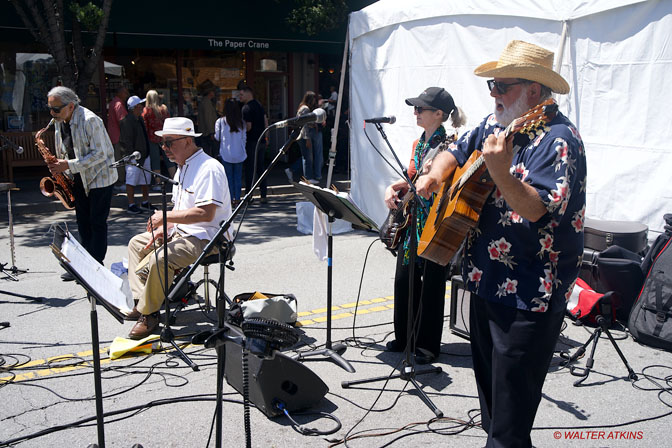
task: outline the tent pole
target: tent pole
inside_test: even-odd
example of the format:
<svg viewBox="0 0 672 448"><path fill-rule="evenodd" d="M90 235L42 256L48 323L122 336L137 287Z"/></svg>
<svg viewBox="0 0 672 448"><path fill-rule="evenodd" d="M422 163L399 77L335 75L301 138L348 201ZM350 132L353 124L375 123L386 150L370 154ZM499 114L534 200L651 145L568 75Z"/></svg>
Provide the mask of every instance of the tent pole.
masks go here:
<svg viewBox="0 0 672 448"><path fill-rule="evenodd" d="M559 46L556 52L555 56L554 67L556 72L560 73L563 61L564 55L564 50L567 38L569 25L567 20L563 20L562 25L562 31Z"/></svg>
<svg viewBox="0 0 672 448"><path fill-rule="evenodd" d="M337 106L336 105L334 125L331 131L331 144L329 154L329 166L326 186L328 189L331 184L336 154L336 146L340 121L341 109L343 94L344 80L346 71L346 67L349 43L349 29L346 34L341 71L341 75L339 84Z"/></svg>

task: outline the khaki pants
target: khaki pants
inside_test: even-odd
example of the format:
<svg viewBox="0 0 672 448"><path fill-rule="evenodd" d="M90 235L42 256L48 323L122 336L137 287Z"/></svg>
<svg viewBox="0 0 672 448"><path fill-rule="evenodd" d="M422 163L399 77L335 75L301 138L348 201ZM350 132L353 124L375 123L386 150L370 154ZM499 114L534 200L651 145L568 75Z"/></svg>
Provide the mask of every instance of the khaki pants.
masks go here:
<svg viewBox="0 0 672 448"><path fill-rule="evenodd" d="M152 237L148 231L131 238L128 247L128 278L133 297L137 302L137 310L144 315L148 315L160 310L167 292L164 295L164 267L163 246L157 246L156 256L152 247L144 249ZM168 287L171 286L176 270L187 267L197 259L209 241L190 236L177 236L171 238L167 246L168 258ZM149 269L146 281L142 281L136 273L136 266L151 252L148 265Z"/></svg>

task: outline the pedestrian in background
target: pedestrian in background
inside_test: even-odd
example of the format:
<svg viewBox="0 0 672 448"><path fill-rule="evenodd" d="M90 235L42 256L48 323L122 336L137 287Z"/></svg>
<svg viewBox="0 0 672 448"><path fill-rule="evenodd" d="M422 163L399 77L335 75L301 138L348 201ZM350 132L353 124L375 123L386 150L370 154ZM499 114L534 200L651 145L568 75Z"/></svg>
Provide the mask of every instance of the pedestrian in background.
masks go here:
<svg viewBox="0 0 672 448"><path fill-rule="evenodd" d="M247 136L246 125L242 118L242 113L237 101L233 97L226 100L224 107L224 116L215 122L215 138L219 143L219 154L224 166L227 178L233 208L240 202L242 186L242 175L243 163L247 157L246 148Z"/></svg>
<svg viewBox="0 0 672 448"><path fill-rule="evenodd" d="M245 186L246 192L250 191L253 184L253 179L258 179L265 170L265 163L266 141L260 141L257 149L257 143L265 128L268 127L268 119L265 111L262 105L254 97L254 93L251 87L244 85L239 92L239 100L244 104L242 110L242 117L245 122L247 131L247 138L246 147L247 157L244 163ZM267 203L267 183L265 179L260 186L260 203Z"/></svg>
<svg viewBox="0 0 672 448"><path fill-rule="evenodd" d="M133 164L127 163L125 167L125 175L126 191L128 203L127 212L131 214L138 214L142 213L142 209L135 204L135 186L141 186L142 198L143 201L141 207L146 210L152 209L149 199L149 185L151 182L150 166L150 162L148 146L149 143L142 117L142 113L144 108L143 104L146 100L134 95L127 100L127 104L129 113L121 122L120 136L120 144L122 148L122 156L126 157L137 151L142 156L134 162L148 171L144 171Z"/></svg>
<svg viewBox="0 0 672 448"><path fill-rule="evenodd" d="M117 161L121 158L121 146L119 145L120 131L120 123L127 115L126 102L130 95L128 89L122 85L115 90L115 96L108 105L108 113L107 130L114 149L114 156ZM123 167L116 168L118 172L118 179L116 185L122 188L125 182L125 172Z"/></svg>
<svg viewBox="0 0 672 448"><path fill-rule="evenodd" d="M165 119L170 117L167 107L161 103L159 93L155 90L148 90L146 97L146 103L142 115L149 141L149 149L151 170L157 174L161 174L161 162L163 158L169 177L173 178L177 166L167 158L161 149L161 139L154 132L162 130ZM156 189L160 190L160 180L155 177Z"/></svg>
<svg viewBox="0 0 672 448"><path fill-rule="evenodd" d="M298 141L300 146L303 162L303 175L313 184L319 184L322 176L323 154L322 134L317 127L323 123L310 123L303 127ZM306 91L297 111L297 116L301 116L310 113L320 106L318 96L312 91Z"/></svg>
<svg viewBox="0 0 672 448"><path fill-rule="evenodd" d="M215 129L215 123L218 117L214 102L215 92L215 88L211 87L204 92L199 103L198 110L198 120L199 130L202 134L201 140L201 145L206 153L211 157L216 158L217 152L217 145L214 139Z"/></svg>

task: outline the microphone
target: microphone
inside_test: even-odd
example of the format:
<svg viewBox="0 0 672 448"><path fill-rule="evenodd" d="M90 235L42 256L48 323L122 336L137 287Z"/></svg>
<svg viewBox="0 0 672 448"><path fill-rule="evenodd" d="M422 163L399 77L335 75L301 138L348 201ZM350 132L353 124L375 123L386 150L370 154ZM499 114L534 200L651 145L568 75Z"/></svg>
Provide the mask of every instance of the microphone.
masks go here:
<svg viewBox="0 0 672 448"><path fill-rule="evenodd" d="M13 141L1 135L0 134L1 140L0 148L3 149L7 146L8 146L15 150L16 154L20 155L24 152L24 148L22 146L16 145Z"/></svg>
<svg viewBox="0 0 672 448"><path fill-rule="evenodd" d="M366 123L386 123L393 124L397 121L395 116L390 116L388 117L378 117L366 119L363 121Z"/></svg>
<svg viewBox="0 0 672 448"><path fill-rule="evenodd" d="M281 128L289 126L298 127L302 126L306 124L315 123L320 123L325 121L326 115L326 111L321 108L316 108L313 112L296 117L281 121L274 124L275 128Z"/></svg>
<svg viewBox="0 0 672 448"><path fill-rule="evenodd" d="M110 167L116 167L120 165L131 164L131 165L135 165L137 164L137 160L141 158L142 154L138 151L136 151L131 154L126 156L110 165Z"/></svg>

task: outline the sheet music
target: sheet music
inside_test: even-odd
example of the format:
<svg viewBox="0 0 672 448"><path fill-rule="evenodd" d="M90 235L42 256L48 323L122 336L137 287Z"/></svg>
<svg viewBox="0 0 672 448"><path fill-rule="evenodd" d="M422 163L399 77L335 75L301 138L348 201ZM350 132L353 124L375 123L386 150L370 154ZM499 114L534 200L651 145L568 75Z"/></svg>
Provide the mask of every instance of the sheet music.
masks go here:
<svg viewBox="0 0 672 448"><path fill-rule="evenodd" d="M68 260L68 262L89 286L102 298L126 314L132 311L132 302L131 298L126 296L122 290L123 280L95 260L81 245L77 240L66 234L60 250Z"/></svg>
<svg viewBox="0 0 672 448"><path fill-rule="evenodd" d="M379 231L377 224L363 212L359 208L355 203L349 193L341 192L337 192L331 189L323 188L301 181L293 184L303 193L310 192L310 196L306 196L319 207L319 204L315 202L314 192L318 192L332 196L337 199L340 204L348 210L351 216L344 216L341 218L354 224L360 224L376 232Z"/></svg>

